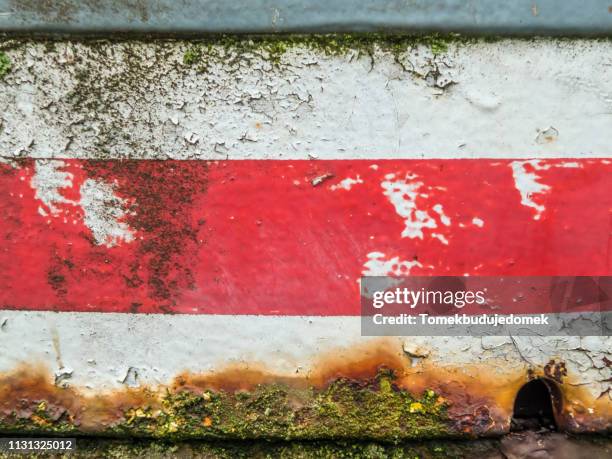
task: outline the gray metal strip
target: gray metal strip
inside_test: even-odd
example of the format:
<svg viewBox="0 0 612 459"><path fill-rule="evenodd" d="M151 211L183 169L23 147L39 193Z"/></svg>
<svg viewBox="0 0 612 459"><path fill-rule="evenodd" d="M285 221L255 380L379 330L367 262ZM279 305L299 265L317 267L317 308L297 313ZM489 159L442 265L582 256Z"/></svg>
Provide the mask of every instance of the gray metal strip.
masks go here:
<svg viewBox="0 0 612 459"><path fill-rule="evenodd" d="M180 34L231 33L322 32L357 32L390 31L417 33L438 33L456 32L465 34L598 36L612 35L612 0L241 0L0 0L0 31L22 33L87 33L102 34L112 32Z"/></svg>

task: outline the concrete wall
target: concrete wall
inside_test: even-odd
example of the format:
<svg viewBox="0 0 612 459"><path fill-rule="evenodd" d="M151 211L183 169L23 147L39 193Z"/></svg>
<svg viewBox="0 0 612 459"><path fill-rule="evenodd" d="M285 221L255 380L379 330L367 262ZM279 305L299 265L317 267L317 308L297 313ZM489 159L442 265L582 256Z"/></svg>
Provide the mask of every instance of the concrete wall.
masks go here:
<svg viewBox="0 0 612 459"><path fill-rule="evenodd" d="M548 168L545 158L587 162L598 175L599 191L611 188L607 171L612 145L612 42L605 40L508 39L493 41L396 38L330 37L318 39L194 41L169 40L127 41L41 41L5 39L0 45L11 66L0 82L0 151L5 183L20 178L44 212L65 217L82 188L75 187L77 168L98 167L90 160L277 160L321 162L328 160L497 159L533 167L524 173L532 187L522 188L508 167L508 188L499 184L500 196L517 206L514 237L545 209L539 180ZM500 433L508 430L514 396L524 382L540 376L556 382L562 393L559 421L569 430L609 430L612 417L610 337L406 337L381 340L361 337L358 315L334 314L211 314L116 313L112 307L84 302L75 309L18 303L16 290L37 290L26 279L15 289L22 260L2 266L0 282L7 293L0 314L0 370L4 375L0 388L3 429L74 429L101 433L120 425L122 434L206 436L211 423L220 425L214 436L288 436L296 421L274 424L272 432L258 431L256 417L237 435L226 422L204 414L197 429L161 402L167 388L194 387L205 405L208 389L257 393L256 385L324 388L331 379L345 377L377 382L381 364L394 370L398 387L415 397L401 416L433 416L448 428L425 433L401 427L399 436ZM122 196L113 196L112 175L109 188L97 188L93 194L95 219L85 226L111 250L126 243L132 234L122 223L128 211ZM4 209L25 231L26 239L36 238L50 255L62 252L57 246L80 235L51 240L31 229L31 219L2 196ZM593 203L593 220L581 230L596 228L597 234L584 240L603 241L610 230L606 202ZM583 274L610 275L609 245L588 254L594 269ZM540 274L576 274L572 272L552 272L528 245L517 248ZM576 194L588 198L594 176L582 173ZM377 436L349 426L336 436ZM133 428L136 418L154 424L159 417L162 430L153 427ZM287 403L292 413L321 399ZM476 185L464 185L466 196L482 197ZM272 194L261 181L261 200ZM427 405L428 390L434 390L436 399ZM7 235L4 253L13 253ZM566 185L554 181L552 193ZM496 215L500 224L513 216ZM192 178L186 188L201 186ZM445 413L435 410L448 402ZM14 400L27 400L18 408Z"/></svg>

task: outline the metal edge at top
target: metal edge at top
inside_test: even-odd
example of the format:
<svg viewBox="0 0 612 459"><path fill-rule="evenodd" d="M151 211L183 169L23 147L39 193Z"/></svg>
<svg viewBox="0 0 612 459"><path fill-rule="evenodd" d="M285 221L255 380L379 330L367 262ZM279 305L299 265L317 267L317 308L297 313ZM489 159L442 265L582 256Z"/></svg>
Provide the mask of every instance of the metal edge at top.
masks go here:
<svg viewBox="0 0 612 459"><path fill-rule="evenodd" d="M0 0L0 32L19 34L29 33L48 34L100 34L117 33L150 34L192 34L247 33L252 34L295 33L401 32L406 33L457 33L469 35L564 36L612 36L612 0L416 0L245 0L241 1L219 0Z"/></svg>

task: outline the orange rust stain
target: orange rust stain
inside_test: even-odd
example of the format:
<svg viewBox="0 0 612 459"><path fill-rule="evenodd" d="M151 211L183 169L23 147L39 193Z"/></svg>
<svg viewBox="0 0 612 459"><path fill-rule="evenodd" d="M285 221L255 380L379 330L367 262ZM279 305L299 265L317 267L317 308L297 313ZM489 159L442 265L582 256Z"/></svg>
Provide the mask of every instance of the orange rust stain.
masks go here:
<svg viewBox="0 0 612 459"><path fill-rule="evenodd" d="M313 370L309 373L290 376L274 374L261 363L233 364L224 367L218 371L201 374L194 374L185 372L177 376L172 386L174 389L183 388L190 388L204 390L223 390L228 392L249 391L262 384L284 384L297 388L304 388L308 387L323 388L332 382L341 378L359 381L371 380L376 377L380 370L385 369L392 370L399 380L404 376L407 361L396 341L382 339L352 347L348 350L337 349L332 353L326 354L315 360L312 366Z"/></svg>
<svg viewBox="0 0 612 459"><path fill-rule="evenodd" d="M135 406L159 406L158 395L146 389L131 389L116 391L104 395L86 396L72 388L61 388L53 385L54 377L47 369L40 365L28 366L22 365L13 372L0 377L0 417L7 418L14 412L18 418L31 419L35 424L43 425L47 421L37 414L43 403L45 415L53 421L64 420L79 427L84 431L94 431L107 426L123 418L124 411Z"/></svg>
<svg viewBox="0 0 612 459"><path fill-rule="evenodd" d="M22 365L13 372L3 376L0 380L0 414L5 416L9 415L14 411L20 417L28 418L35 415L39 403L44 402L48 405L50 415L59 419L65 412L76 413L82 411L81 400L80 396L72 389L60 389L52 384L53 378L42 366L33 367Z"/></svg>
<svg viewBox="0 0 612 459"><path fill-rule="evenodd" d="M563 410L558 421L563 429L572 432L612 432L612 402L608 395L601 397L594 397L582 386L566 381L563 385L559 385L561 392Z"/></svg>
<svg viewBox="0 0 612 459"><path fill-rule="evenodd" d="M319 387L323 387L340 378L356 380L366 380L374 378L383 369L392 370L400 382L406 374L408 361L398 340L386 339L381 339L355 346L343 351L337 350L323 356L315 362L313 371L307 378L310 384Z"/></svg>
<svg viewBox="0 0 612 459"><path fill-rule="evenodd" d="M346 379L365 384L373 384L382 369L391 370L395 378L394 385L418 396L427 390L433 390L448 402L450 419L456 420L456 428L468 432L480 424L491 426L489 432L500 433L508 431L515 398L520 388L531 379L558 377L562 400L561 427L571 431L611 430L612 408L607 393L598 399L581 386L575 384L562 362L552 362L542 368L529 371L519 368L509 369L504 361L496 362L487 361L479 365L451 365L445 366L425 360L418 367L412 367L398 340L380 339L325 354L314 361L310 372L290 376L274 374L262 364L230 365L219 371L201 374L181 373L167 389L171 391L189 390L199 392L207 390L232 392L249 391L259 385L282 384L299 389L311 388L322 389L337 379ZM10 373L0 376L0 420L14 413L20 418L27 418L42 426L47 421L38 415L38 406L45 403L45 415L52 420L64 419L86 431L99 431L123 419L128 410L140 407L159 409L166 387L123 389L93 396L83 394L72 388L60 388L53 384L53 375L41 366L23 366ZM205 418L201 421L204 426L212 426L212 419Z"/></svg>

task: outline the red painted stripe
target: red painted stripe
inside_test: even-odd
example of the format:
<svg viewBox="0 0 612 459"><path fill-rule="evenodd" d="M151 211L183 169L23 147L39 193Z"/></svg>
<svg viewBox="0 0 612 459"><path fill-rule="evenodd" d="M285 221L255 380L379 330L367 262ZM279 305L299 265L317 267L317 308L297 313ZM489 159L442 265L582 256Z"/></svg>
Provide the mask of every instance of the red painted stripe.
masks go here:
<svg viewBox="0 0 612 459"><path fill-rule="evenodd" d="M58 171L71 174L67 184L44 175L31 160L20 162L18 168L0 163L0 307L7 309L80 311L311 315L350 315L359 313L359 276L379 266L404 274L412 263L412 275L610 275L611 167L609 160L549 160L518 165L520 194L510 160L476 160L198 161L67 161ZM103 193L93 183L112 190L118 198L102 203ZM82 204L88 184L89 215ZM114 230L134 240L113 239ZM409 221L421 219L421 232Z"/></svg>

